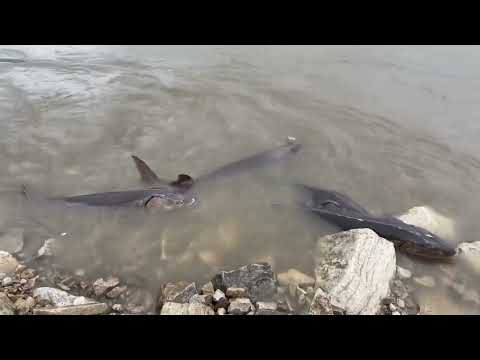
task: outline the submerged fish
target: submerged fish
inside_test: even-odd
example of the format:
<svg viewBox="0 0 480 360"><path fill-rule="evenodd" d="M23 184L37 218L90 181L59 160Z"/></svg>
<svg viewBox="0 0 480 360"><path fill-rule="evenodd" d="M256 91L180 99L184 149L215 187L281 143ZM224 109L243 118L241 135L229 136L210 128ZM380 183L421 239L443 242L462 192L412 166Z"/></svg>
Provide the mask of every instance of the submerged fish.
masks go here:
<svg viewBox="0 0 480 360"><path fill-rule="evenodd" d="M409 254L429 258L435 258L444 259L452 257L456 254L456 248L436 235L420 227L408 224L392 216L374 216L347 196L333 191L324 190L313 187L302 185L295 186L299 190L298 207L306 211L314 213L323 219L343 230L347 230L365 228L370 228L380 236L388 240L393 242L398 249Z"/></svg>

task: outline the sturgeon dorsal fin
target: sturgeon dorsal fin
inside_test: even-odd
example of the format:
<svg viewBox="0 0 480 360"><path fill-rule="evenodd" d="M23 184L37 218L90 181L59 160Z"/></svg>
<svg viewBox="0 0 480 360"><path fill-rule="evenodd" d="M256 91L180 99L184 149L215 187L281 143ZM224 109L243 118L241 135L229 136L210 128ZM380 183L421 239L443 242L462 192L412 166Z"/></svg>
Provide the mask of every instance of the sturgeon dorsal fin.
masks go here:
<svg viewBox="0 0 480 360"><path fill-rule="evenodd" d="M135 155L131 155L131 156L135 163L137 169L140 174L141 178L142 181L146 183L151 184L157 182L161 182L161 181L152 169L142 160L136 156Z"/></svg>
<svg viewBox="0 0 480 360"><path fill-rule="evenodd" d="M174 181L169 184L172 186L178 187L181 188L188 189L193 186L194 181L192 177L186 174L180 174L177 176L177 180Z"/></svg>

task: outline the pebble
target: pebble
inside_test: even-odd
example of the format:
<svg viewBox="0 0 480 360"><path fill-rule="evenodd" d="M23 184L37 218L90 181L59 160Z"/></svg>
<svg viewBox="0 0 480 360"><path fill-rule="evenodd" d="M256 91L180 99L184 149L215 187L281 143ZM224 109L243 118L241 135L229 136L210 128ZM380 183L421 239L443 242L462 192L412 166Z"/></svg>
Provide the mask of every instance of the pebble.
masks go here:
<svg viewBox="0 0 480 360"><path fill-rule="evenodd" d="M228 305L228 300L223 292L219 289L217 289L214 294L213 297L213 303L215 304L215 308L226 308Z"/></svg>
<svg viewBox="0 0 480 360"><path fill-rule="evenodd" d="M226 313L226 309L224 308L218 308L217 311L217 315L225 315Z"/></svg>
<svg viewBox="0 0 480 360"><path fill-rule="evenodd" d="M71 306L51 308L41 308L33 309L33 314L36 315L97 315L106 313L109 309L108 305L104 303L91 303L93 304L88 304Z"/></svg>
<svg viewBox="0 0 480 360"><path fill-rule="evenodd" d="M403 280L410 279L412 275L412 273L410 270L403 268L399 266L397 266L397 275L399 279Z"/></svg>
<svg viewBox="0 0 480 360"><path fill-rule="evenodd" d="M100 296L104 294L109 290L117 286L120 282L118 278L114 277L111 277L106 280L102 278L97 279L93 284L93 286L94 292L96 296Z"/></svg>
<svg viewBox="0 0 480 360"><path fill-rule="evenodd" d="M36 273L34 269L28 268L22 271L20 276L25 279L30 279L34 277L35 277L35 273Z"/></svg>
<svg viewBox="0 0 480 360"><path fill-rule="evenodd" d="M123 310L123 306L120 304L115 304L112 306L112 310L118 312L124 311Z"/></svg>
<svg viewBox="0 0 480 360"><path fill-rule="evenodd" d="M113 299L118 297L127 290L127 286L117 286L108 292L106 295L107 298Z"/></svg>
<svg viewBox="0 0 480 360"><path fill-rule="evenodd" d="M160 314L161 315L187 315L188 313L188 308L189 304L184 303L166 302L165 302L162 307Z"/></svg>
<svg viewBox="0 0 480 360"><path fill-rule="evenodd" d="M21 279L20 281L20 285L21 283L22 285L27 283L28 280L26 279Z"/></svg>
<svg viewBox="0 0 480 360"><path fill-rule="evenodd" d="M16 273L20 273L21 272L27 268L28 267L22 264L20 264L16 267L15 271Z"/></svg>
<svg viewBox="0 0 480 360"><path fill-rule="evenodd" d="M205 295L202 295L196 294L190 299L190 303L196 302L209 306L211 305L213 300L213 296L209 294Z"/></svg>
<svg viewBox="0 0 480 360"><path fill-rule="evenodd" d="M431 288L435 286L435 280L433 277L429 276L424 276L422 277L414 277L413 280L416 284L418 284L422 286Z"/></svg>
<svg viewBox="0 0 480 360"><path fill-rule="evenodd" d="M6 277L2 280L2 284L4 287L9 285L13 283L13 279L10 277Z"/></svg>
<svg viewBox="0 0 480 360"><path fill-rule="evenodd" d="M256 316L257 315L273 315L277 311L278 307L277 303L273 302L257 302L256 306L257 306Z"/></svg>
<svg viewBox="0 0 480 360"><path fill-rule="evenodd" d="M397 311L392 312L392 315L401 315L401 313Z"/></svg>
<svg viewBox="0 0 480 360"><path fill-rule="evenodd" d="M201 294L205 295L209 294L213 296L213 295L215 291L212 282L209 282L205 284L201 287Z"/></svg>
<svg viewBox="0 0 480 360"><path fill-rule="evenodd" d="M245 288L239 288L231 287L226 290L226 296L229 298L244 298L248 297L248 290Z"/></svg>
<svg viewBox="0 0 480 360"><path fill-rule="evenodd" d="M236 315L242 315L246 314L252 310L253 306L249 298L236 298L231 301L229 306L228 309L228 313Z"/></svg>
<svg viewBox="0 0 480 360"><path fill-rule="evenodd" d="M392 313L396 311L397 310L395 305L392 303L389 304L389 309Z"/></svg>

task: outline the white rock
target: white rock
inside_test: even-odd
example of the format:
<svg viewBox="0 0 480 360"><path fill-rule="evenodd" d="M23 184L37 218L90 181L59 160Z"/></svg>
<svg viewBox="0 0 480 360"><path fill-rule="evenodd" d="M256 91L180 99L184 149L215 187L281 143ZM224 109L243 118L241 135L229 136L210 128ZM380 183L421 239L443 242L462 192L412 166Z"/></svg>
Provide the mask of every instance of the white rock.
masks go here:
<svg viewBox="0 0 480 360"><path fill-rule="evenodd" d="M472 270L479 274L480 274L480 241L469 243L461 243L458 247L458 256L460 260L465 262Z"/></svg>
<svg viewBox="0 0 480 360"><path fill-rule="evenodd" d="M439 213L433 209L427 206L421 206L417 207L410 208L406 213L397 216L397 218L408 224L409 224L421 227L442 238L449 239L454 239L456 235L456 225L453 220Z"/></svg>
<svg viewBox="0 0 480 360"><path fill-rule="evenodd" d="M256 306L257 306L256 316L257 315L271 315L275 313L277 311L278 307L277 303L273 302L257 302Z"/></svg>
<svg viewBox="0 0 480 360"><path fill-rule="evenodd" d="M12 278L7 276L8 277L5 277L2 281L2 286L6 287L7 286L13 283L13 279Z"/></svg>
<svg viewBox="0 0 480 360"><path fill-rule="evenodd" d="M98 315L106 313L109 309L107 304L103 303L91 303L89 304L77 305L65 306L53 308L41 308L33 309L33 314L36 315Z"/></svg>
<svg viewBox="0 0 480 360"><path fill-rule="evenodd" d="M224 308L218 308L217 311L217 315L225 315L226 313L226 309Z"/></svg>
<svg viewBox="0 0 480 360"><path fill-rule="evenodd" d="M16 269L19 264L17 260L9 253L4 251L0 251L0 273L10 274L15 272Z"/></svg>
<svg viewBox="0 0 480 360"><path fill-rule="evenodd" d="M243 315L248 313L249 312L254 309L250 299L246 298L236 298L231 301L229 306L228 309L228 313L230 314L239 315Z"/></svg>
<svg viewBox="0 0 480 360"><path fill-rule="evenodd" d="M390 281L395 277L396 265L395 249L391 242L380 237L370 229L356 229L325 236L319 239L315 252L315 263L316 287L320 287L329 295L332 305L345 309L347 314L375 314L380 308L381 300L388 296Z"/></svg>
<svg viewBox="0 0 480 360"><path fill-rule="evenodd" d="M165 302L167 303L164 303L161 310L160 315L186 315L188 314L188 310L189 304L185 303L184 303Z"/></svg>
<svg viewBox="0 0 480 360"><path fill-rule="evenodd" d="M410 270L405 269L399 266L397 266L396 269L397 269L396 272L399 279L404 280L411 278L412 274Z"/></svg>
<svg viewBox="0 0 480 360"><path fill-rule="evenodd" d="M14 254L19 252L23 249L24 241L24 229L20 228L12 228L7 232L0 237L0 250L8 252Z"/></svg>
<svg viewBox="0 0 480 360"><path fill-rule="evenodd" d="M77 296L71 295L64 291L55 288L45 287L40 287L33 290L33 295L37 300L48 301L54 305L58 307L63 307L68 306L89 304L96 303L94 300L86 298L82 296Z"/></svg>

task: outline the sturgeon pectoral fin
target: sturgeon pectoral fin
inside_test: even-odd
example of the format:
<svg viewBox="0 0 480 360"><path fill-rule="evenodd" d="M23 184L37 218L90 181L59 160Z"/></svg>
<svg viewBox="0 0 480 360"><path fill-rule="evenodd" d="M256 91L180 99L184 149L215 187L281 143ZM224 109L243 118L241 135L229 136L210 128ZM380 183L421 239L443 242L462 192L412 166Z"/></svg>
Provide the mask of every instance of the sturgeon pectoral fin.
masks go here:
<svg viewBox="0 0 480 360"><path fill-rule="evenodd" d="M153 184L151 183L162 182L159 178L151 168L142 160L136 156L135 155L131 155L131 156L135 163L137 169L140 174L141 178L142 181L146 183Z"/></svg>

